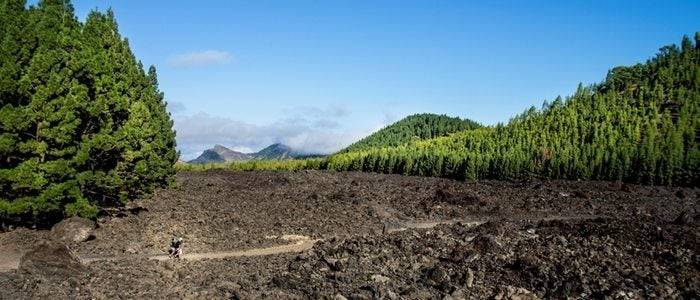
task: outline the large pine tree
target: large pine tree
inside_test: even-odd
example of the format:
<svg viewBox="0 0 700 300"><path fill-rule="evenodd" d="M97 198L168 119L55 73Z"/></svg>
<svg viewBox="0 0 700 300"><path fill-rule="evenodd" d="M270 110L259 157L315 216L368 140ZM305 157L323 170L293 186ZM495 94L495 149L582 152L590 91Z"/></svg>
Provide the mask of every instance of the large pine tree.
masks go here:
<svg viewBox="0 0 700 300"><path fill-rule="evenodd" d="M0 44L0 189L0 212L7 217L53 218L68 215L95 216L99 206L120 204L151 192L156 187L166 185L173 174L178 154L175 150L175 136L162 94L158 89L155 69L151 68L147 73L132 53L126 40L119 35L116 22L111 11L105 13L91 12L84 24L77 21L70 2L66 0L45 0L27 9L24 1L0 0Z"/></svg>

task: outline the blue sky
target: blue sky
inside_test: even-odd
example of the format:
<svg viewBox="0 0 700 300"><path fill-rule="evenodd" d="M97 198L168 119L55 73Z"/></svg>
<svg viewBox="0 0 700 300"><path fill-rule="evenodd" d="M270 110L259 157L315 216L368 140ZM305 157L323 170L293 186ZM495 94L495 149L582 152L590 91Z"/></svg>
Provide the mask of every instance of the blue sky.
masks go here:
<svg viewBox="0 0 700 300"><path fill-rule="evenodd" d="M487 124L501 122L533 105L539 107L544 100L571 93L580 81L585 84L601 81L610 67L643 62L665 44L678 43L683 34L691 35L700 28L700 1L331 1L137 1L73 0L76 11L81 21L91 9L113 8L123 36L127 37L135 54L146 65L157 65L162 90L170 104L178 134L178 143L184 158L189 159L216 143L240 150L255 151L272 142L284 142L307 152L326 152L333 151L391 122L413 113L430 112L469 118Z"/></svg>

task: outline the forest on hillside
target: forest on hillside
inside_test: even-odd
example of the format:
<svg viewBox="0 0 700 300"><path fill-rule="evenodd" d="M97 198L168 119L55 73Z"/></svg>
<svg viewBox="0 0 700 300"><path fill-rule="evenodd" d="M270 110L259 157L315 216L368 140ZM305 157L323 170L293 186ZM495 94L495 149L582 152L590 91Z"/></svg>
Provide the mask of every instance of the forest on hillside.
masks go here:
<svg viewBox="0 0 700 300"><path fill-rule="evenodd" d="M680 46L674 45L662 47L656 56L642 64L611 69L603 82L589 86L580 85L574 94L564 99L559 97L537 109L533 107L510 120L507 124L462 131L446 137L414 141L405 145L356 148L330 157L324 165L328 169L342 171L352 170L465 179L518 179L536 177L562 179L620 180L633 183L700 186L700 33L695 33L695 42L684 36Z"/></svg>
<svg viewBox="0 0 700 300"><path fill-rule="evenodd" d="M129 42L120 36L113 13L92 11L84 22L78 22L69 0L43 0L29 7L24 0L0 0L0 191L0 218L60 218L66 215L96 216L100 206L118 204L150 193L154 188L166 185L175 173L173 166L179 157L175 147L175 135L163 95L159 90L155 68L151 67L146 71L130 50Z"/></svg>
<svg viewBox="0 0 700 300"><path fill-rule="evenodd" d="M471 120L443 115L431 114L426 113L412 115L404 118L374 133L347 147L341 152L346 152L355 151L379 147L389 147L402 145L416 140L429 139L448 135L456 132L473 129L482 127L481 125Z"/></svg>

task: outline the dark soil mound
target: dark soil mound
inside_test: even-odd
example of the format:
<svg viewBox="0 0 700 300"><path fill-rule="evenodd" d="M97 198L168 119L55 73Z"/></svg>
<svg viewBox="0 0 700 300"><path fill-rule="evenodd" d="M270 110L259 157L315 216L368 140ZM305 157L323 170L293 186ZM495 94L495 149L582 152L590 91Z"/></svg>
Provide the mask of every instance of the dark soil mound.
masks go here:
<svg viewBox="0 0 700 300"><path fill-rule="evenodd" d="M53 242L45 241L36 245L35 248L25 253L21 258L19 266L19 270L36 275L51 277L69 277L73 276L77 273L84 271L84 266L80 261L66 245L58 242Z"/></svg>
<svg viewBox="0 0 700 300"><path fill-rule="evenodd" d="M93 231L96 226L94 221L78 217L71 217L56 224L51 230L52 236L55 240L66 243L74 243L86 241L89 239L94 238Z"/></svg>

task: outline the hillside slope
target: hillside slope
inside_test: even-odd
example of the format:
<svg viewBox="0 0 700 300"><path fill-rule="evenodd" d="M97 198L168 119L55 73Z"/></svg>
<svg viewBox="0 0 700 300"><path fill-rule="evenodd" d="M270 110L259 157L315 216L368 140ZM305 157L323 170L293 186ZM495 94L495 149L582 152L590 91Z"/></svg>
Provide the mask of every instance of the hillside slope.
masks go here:
<svg viewBox="0 0 700 300"><path fill-rule="evenodd" d="M481 127L481 125L473 121L444 115L430 114L417 114L406 117L370 135L347 147L343 152L347 152L379 147L397 146L408 143L416 139L429 139L448 135L457 132Z"/></svg>
<svg viewBox="0 0 700 300"><path fill-rule="evenodd" d="M242 161L246 161L252 159L252 155L240 152L235 151L227 148L221 145L215 145L212 149L208 149L203 152L200 156L193 160L189 161L189 163L214 163L219 162Z"/></svg>
<svg viewBox="0 0 700 300"><path fill-rule="evenodd" d="M392 147L375 147L337 154L329 158L327 168L335 170L355 170L468 179L490 178L507 179L538 177L574 179L597 179L660 184L700 185L700 32L694 42L684 36L681 46L672 45L661 48L659 54L644 64L612 68L604 82L587 87L579 86L575 94L565 99L557 98L551 103L545 103L540 111L532 108L511 120L508 124L460 132L449 136Z"/></svg>
<svg viewBox="0 0 700 300"><path fill-rule="evenodd" d="M257 160L272 160L291 159L295 158L296 154L294 152L291 147L278 143L276 143L265 148L251 155Z"/></svg>

